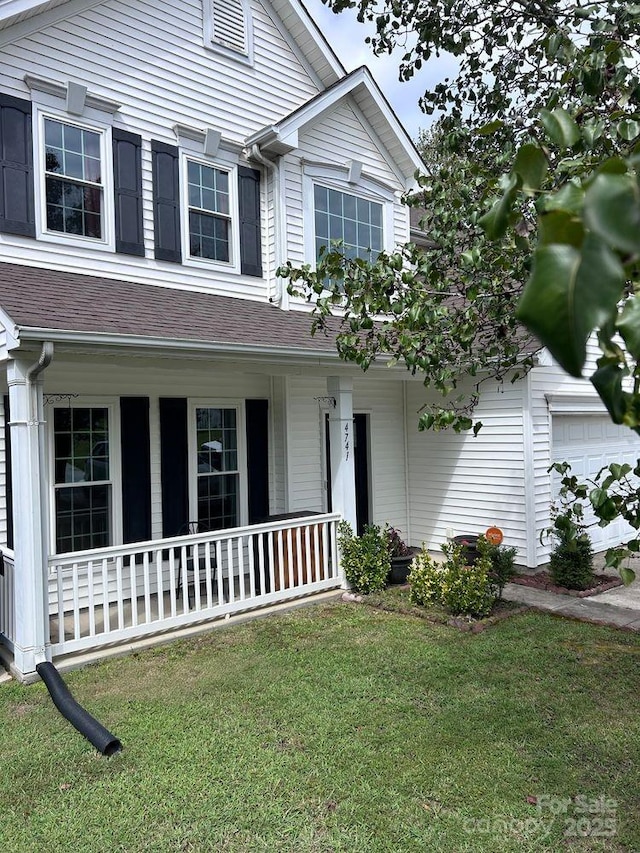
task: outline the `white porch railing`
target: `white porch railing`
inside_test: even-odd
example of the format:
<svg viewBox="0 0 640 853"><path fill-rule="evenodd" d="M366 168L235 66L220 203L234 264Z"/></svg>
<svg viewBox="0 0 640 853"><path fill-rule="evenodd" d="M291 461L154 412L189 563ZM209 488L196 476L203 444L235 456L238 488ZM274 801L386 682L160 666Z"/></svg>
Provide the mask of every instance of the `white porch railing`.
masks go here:
<svg viewBox="0 0 640 853"><path fill-rule="evenodd" d="M340 586L342 579L338 565L336 529L341 516L335 513L309 516L256 525L54 556L49 559L49 605L52 656L109 645L181 627Z"/></svg>
<svg viewBox="0 0 640 853"><path fill-rule="evenodd" d="M0 642L13 652L15 637L15 615L14 592L14 554L12 550L2 546L2 562L0 566Z"/></svg>

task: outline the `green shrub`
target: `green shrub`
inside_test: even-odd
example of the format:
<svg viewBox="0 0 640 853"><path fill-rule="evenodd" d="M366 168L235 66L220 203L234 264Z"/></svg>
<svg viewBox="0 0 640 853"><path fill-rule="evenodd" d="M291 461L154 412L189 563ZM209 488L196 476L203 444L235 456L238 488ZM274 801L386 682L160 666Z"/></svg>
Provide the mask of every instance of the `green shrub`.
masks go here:
<svg viewBox="0 0 640 853"><path fill-rule="evenodd" d="M505 585L510 582L516 573L515 564L515 558L517 554L517 548L491 544L486 540L484 536L480 536L478 540L478 549L481 555L487 555L491 562L491 568L489 574L489 579L495 593L497 599L501 599L503 590Z"/></svg>
<svg viewBox="0 0 640 853"><path fill-rule="evenodd" d="M466 614L478 617L486 616L490 611L497 597L492 587L490 576L492 565L489 556L481 555L472 566L467 564L463 546L450 544L441 547L447 556L446 567L441 590L441 600L445 607L454 615Z"/></svg>
<svg viewBox="0 0 640 853"><path fill-rule="evenodd" d="M570 589L583 590L592 585L594 579L593 564L593 551L589 536L584 532L579 532L573 536L573 530L555 534L558 541L550 556L550 575L554 584Z"/></svg>
<svg viewBox="0 0 640 853"><path fill-rule="evenodd" d="M348 522L342 521L338 526L338 542L340 550L342 565L346 579L351 587L358 592L367 594L384 589L391 566L386 535L379 526L373 525L366 526L362 537L355 536L351 527Z"/></svg>
<svg viewBox="0 0 640 853"><path fill-rule="evenodd" d="M410 599L413 604L424 605L436 602L440 602L443 576L445 567L444 563L435 560L424 549L412 559L408 578L410 586Z"/></svg>
<svg viewBox="0 0 640 853"><path fill-rule="evenodd" d="M490 576L492 565L488 556L482 554L472 567L467 565L465 548L461 545L451 543L441 546L446 558L444 562L437 562L424 550L417 555L412 562L408 579L410 586L410 598L412 603L423 605L439 603L454 615L465 614L481 617L489 613L496 599L496 592Z"/></svg>

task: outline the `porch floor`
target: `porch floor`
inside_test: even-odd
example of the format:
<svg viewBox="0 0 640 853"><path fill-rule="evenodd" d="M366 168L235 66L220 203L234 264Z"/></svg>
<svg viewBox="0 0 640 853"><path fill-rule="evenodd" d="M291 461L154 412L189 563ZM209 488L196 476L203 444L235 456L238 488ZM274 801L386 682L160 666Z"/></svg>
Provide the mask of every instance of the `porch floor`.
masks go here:
<svg viewBox="0 0 640 853"><path fill-rule="evenodd" d="M132 599L126 599L122 604L122 620L119 624L118 603L113 601L108 608L108 623L113 631L114 626L121 629L157 622L159 631L166 630L162 626L158 597L158 593L150 593L147 600L144 595L138 595L135 600L135 619ZM53 643L72 639L76 636L105 635L105 614L102 606L98 606L93 609L95 623L92 629L90 622L90 608L81 608L78 613L76 626L73 611L66 612L64 618L64 636L60 636L59 618L57 614L51 614L49 620L50 636ZM189 585L188 597L184 595L184 590L180 589L180 594L175 597L176 605L175 615L190 614L194 616L201 610L209 610L205 583L203 581L200 592L200 608L196 610L196 599L193 584ZM223 580L223 592L222 601L218 598L217 589L212 589L211 606L215 607L228 602L228 579ZM171 592L167 591L162 597L164 619L171 616ZM236 600L240 598L239 579L235 577L234 596ZM248 588L248 575L244 577Z"/></svg>

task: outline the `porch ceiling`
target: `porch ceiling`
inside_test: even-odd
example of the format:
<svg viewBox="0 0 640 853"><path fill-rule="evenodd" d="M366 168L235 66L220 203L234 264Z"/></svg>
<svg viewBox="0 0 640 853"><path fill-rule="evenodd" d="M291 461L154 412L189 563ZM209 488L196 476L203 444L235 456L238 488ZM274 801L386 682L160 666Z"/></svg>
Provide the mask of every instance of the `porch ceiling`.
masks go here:
<svg viewBox="0 0 640 853"><path fill-rule="evenodd" d="M7 327L7 332L19 342L44 339L144 346L196 347L222 351L237 348L246 352L284 354L313 357L337 357L334 335L310 335L311 315L302 311L285 311L266 303L236 298L7 263L0 263L0 319Z"/></svg>

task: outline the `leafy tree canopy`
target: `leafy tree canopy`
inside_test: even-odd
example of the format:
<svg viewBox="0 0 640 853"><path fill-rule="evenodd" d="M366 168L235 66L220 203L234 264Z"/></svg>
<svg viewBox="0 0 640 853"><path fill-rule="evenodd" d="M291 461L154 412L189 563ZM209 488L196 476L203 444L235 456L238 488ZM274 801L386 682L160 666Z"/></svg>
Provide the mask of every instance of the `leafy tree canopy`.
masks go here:
<svg viewBox="0 0 640 853"><path fill-rule="evenodd" d="M337 245L322 256L316 270L287 268L280 271L290 278L290 290L316 303L315 326L321 328L334 305L345 309L345 321L338 343L340 354L366 368L380 353L389 353L447 397L442 405L428 405L421 417L421 427L469 429L481 380L519 376L531 366L531 346L514 316L518 302L518 316L571 374L581 375L589 334L597 328L602 355L592 380L616 423L640 425L640 307L635 296L640 248L640 193L637 170L640 154L640 80L638 73L640 5L619 0L492 0L326 0L335 11L357 6L359 19L374 22L377 33L368 39L376 54L403 47L399 76L408 79L428 60L444 51L459 57L459 74L424 93L422 109L442 113L433 135L421 138L426 170L419 180L422 190L409 200L427 211L424 225L435 245L425 253L411 244L375 260L351 259Z"/></svg>

